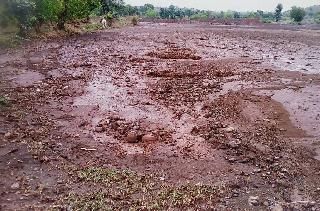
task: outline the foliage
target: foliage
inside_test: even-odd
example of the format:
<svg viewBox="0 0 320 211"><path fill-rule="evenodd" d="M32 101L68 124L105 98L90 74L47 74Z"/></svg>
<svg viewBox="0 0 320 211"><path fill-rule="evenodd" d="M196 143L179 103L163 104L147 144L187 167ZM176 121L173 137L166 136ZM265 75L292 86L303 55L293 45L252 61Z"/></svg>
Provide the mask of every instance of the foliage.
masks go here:
<svg viewBox="0 0 320 211"><path fill-rule="evenodd" d="M160 180L157 175L140 174L127 170L121 170L107 169L96 167L91 167L78 171L77 176L79 184L89 184L98 189L94 192L77 193L71 192L65 201L60 202L67 205L73 210L177 210L187 210L188 207L193 206L200 206L209 203L216 203L219 197L224 196L228 189L223 185L219 186L214 186L188 183L177 186L172 185Z"/></svg>
<svg viewBox="0 0 320 211"><path fill-rule="evenodd" d="M7 1L8 10L17 20L19 25L20 33L21 35L25 35L27 32L32 26L32 15L34 11L36 6L34 3L27 0L13 0L11 1Z"/></svg>
<svg viewBox="0 0 320 211"><path fill-rule="evenodd" d="M122 9L124 5L124 1L122 0L100 0L101 5L102 9L102 13L105 14L109 13L107 12L112 12L113 14L117 14L117 12L121 10L121 7Z"/></svg>
<svg viewBox="0 0 320 211"><path fill-rule="evenodd" d="M314 16L314 21L319 24L320 24L320 12Z"/></svg>
<svg viewBox="0 0 320 211"><path fill-rule="evenodd" d="M283 8L282 4L278 4L274 13L259 10L255 12L248 12L224 11L218 12L188 8L181 8L171 5L168 7L156 8L151 4L146 4L139 7L135 7L124 3L124 0L0 0L0 32L12 25L19 29L21 35L25 36L31 30L40 31L41 26L45 23L57 24L59 29L64 29L65 23L68 21L87 18L98 15L105 15L108 20L118 19L125 16L134 16L138 15L144 17L152 18L175 19L231 19L254 18L258 18L264 22L270 22L274 19L277 21L281 20L282 12ZM293 7L286 17L291 17L295 22L300 22L306 14L306 20L320 23L319 17L320 9L319 5L306 8L306 12L301 8ZM131 24L136 25L134 20Z"/></svg>
<svg viewBox="0 0 320 211"><path fill-rule="evenodd" d="M69 0L67 7L68 7L68 11L67 18L70 20L86 18L88 18L95 9L101 7L99 0Z"/></svg>
<svg viewBox="0 0 320 211"><path fill-rule="evenodd" d="M278 4L276 7L274 17L275 15L275 18L276 22L280 21L282 16L283 5L282 4Z"/></svg>
<svg viewBox="0 0 320 211"><path fill-rule="evenodd" d="M3 96L0 96L0 107L4 106L8 106L9 104L9 102L7 98Z"/></svg>
<svg viewBox="0 0 320 211"><path fill-rule="evenodd" d="M89 32L91 31L100 30L102 29L102 25L97 23L91 23L93 24L88 24L85 26L85 30Z"/></svg>
<svg viewBox="0 0 320 211"><path fill-rule="evenodd" d="M234 12L232 11L228 11L224 13L224 19L233 19L234 17Z"/></svg>
<svg viewBox="0 0 320 211"><path fill-rule="evenodd" d="M149 18L156 18L158 16L157 12L153 9L149 9L145 12L145 16Z"/></svg>
<svg viewBox="0 0 320 211"><path fill-rule="evenodd" d="M290 16L294 21L299 23L300 22L302 21L306 14L305 10L304 9L300 7L294 7L296 6L292 7L291 11L290 12Z"/></svg>
<svg viewBox="0 0 320 211"><path fill-rule="evenodd" d="M138 21L139 21L137 16L133 16L131 20L132 25L134 26L138 25Z"/></svg>
<svg viewBox="0 0 320 211"><path fill-rule="evenodd" d="M208 13L204 12L199 13L195 14L190 17L191 20L201 20L208 19Z"/></svg>

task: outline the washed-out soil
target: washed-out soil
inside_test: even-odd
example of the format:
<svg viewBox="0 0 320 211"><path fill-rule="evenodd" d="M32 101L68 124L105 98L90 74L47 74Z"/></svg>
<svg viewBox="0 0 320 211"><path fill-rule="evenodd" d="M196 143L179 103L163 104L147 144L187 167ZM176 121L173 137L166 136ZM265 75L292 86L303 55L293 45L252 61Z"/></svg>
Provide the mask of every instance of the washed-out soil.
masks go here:
<svg viewBox="0 0 320 211"><path fill-rule="evenodd" d="M0 109L0 210L46 210L51 209L118 210L122 209L157 210L320 210L320 31L315 29L283 27L279 25L271 30L265 24L253 27L225 26L202 23L160 23L142 22L139 26L105 30L69 38L35 41L19 49L9 51L0 55L1 90Z"/></svg>

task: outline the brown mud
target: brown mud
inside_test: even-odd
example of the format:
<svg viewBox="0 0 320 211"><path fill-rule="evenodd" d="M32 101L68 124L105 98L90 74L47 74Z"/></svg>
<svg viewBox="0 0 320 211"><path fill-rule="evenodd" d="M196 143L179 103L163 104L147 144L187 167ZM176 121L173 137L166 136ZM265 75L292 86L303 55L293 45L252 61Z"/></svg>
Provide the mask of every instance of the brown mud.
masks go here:
<svg viewBox="0 0 320 211"><path fill-rule="evenodd" d="M136 209L213 210L320 210L320 62L320 34L318 30L276 28L272 30L259 25L253 28L179 23L142 23L138 26L97 32L67 39L35 42L17 50L0 55L1 84L0 149L0 202L2 210L85 209ZM140 177L118 172L130 170Z"/></svg>

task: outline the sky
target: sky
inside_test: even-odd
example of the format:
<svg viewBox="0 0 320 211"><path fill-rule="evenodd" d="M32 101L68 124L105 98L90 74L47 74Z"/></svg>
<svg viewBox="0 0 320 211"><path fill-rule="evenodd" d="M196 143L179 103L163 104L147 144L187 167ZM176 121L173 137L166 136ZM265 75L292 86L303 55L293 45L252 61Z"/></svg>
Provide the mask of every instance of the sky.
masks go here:
<svg viewBox="0 0 320 211"><path fill-rule="evenodd" d="M258 10L269 11L273 11L278 3L282 3L284 7L284 10L289 10L293 6L307 7L314 5L320 5L320 0L125 0L125 2L134 6L140 6L145 4L150 3L154 5L163 7L171 5L175 5L175 6L192 8L208 10L217 11L225 11L229 10L242 11L254 11Z"/></svg>

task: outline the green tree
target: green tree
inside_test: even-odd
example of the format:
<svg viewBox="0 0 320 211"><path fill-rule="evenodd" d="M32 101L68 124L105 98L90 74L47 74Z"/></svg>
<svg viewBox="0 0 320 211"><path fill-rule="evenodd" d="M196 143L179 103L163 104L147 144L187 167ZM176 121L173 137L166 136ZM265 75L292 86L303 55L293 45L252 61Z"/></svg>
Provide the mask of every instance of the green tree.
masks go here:
<svg viewBox="0 0 320 211"><path fill-rule="evenodd" d="M283 5L282 4L278 4L276 7L274 16L275 16L276 23L277 21L278 23L281 19L282 15Z"/></svg>
<svg viewBox="0 0 320 211"><path fill-rule="evenodd" d="M318 13L314 16L314 21L319 24L320 24L320 12Z"/></svg>
<svg viewBox="0 0 320 211"><path fill-rule="evenodd" d="M290 17L296 22L300 23L302 21L306 14L305 10L303 8L294 6L294 8L293 6L290 12Z"/></svg>
<svg viewBox="0 0 320 211"><path fill-rule="evenodd" d="M113 14L117 14L117 13L122 6L124 5L124 1L122 0L100 0L100 1L102 8L102 12L103 14L107 14L108 12L112 12Z"/></svg>
<svg viewBox="0 0 320 211"><path fill-rule="evenodd" d="M155 9L150 9L152 8L148 9L145 13L145 16L149 18L156 18L158 15Z"/></svg>
<svg viewBox="0 0 320 211"><path fill-rule="evenodd" d="M240 19L241 18L241 14L238 12L234 12L234 19Z"/></svg>
<svg viewBox="0 0 320 211"><path fill-rule="evenodd" d="M169 12L167 8L160 8L159 14L160 18L165 19L170 17Z"/></svg>
<svg viewBox="0 0 320 211"><path fill-rule="evenodd" d="M37 32L39 32L41 27L43 23L48 22L56 22L58 19L58 15L59 13L62 9L62 1L58 0L30 0L35 4L35 8L33 13L32 22L33 20L32 24L36 29Z"/></svg>
<svg viewBox="0 0 320 211"><path fill-rule="evenodd" d="M233 19L234 18L234 14L233 11L228 10L228 11L224 13L224 17L222 18L227 19Z"/></svg>
<svg viewBox="0 0 320 211"><path fill-rule="evenodd" d="M67 8L68 6L68 17L66 17L70 20L86 18L88 19L92 12L95 8L99 8L101 5L99 1L100 0L69 0L68 3Z"/></svg>
<svg viewBox="0 0 320 211"><path fill-rule="evenodd" d="M145 4L144 6L140 7L140 11L141 15L146 15L147 11L154 10L155 9L154 5L150 4Z"/></svg>
<svg viewBox="0 0 320 211"><path fill-rule="evenodd" d="M33 15L33 13L36 7L35 3L27 0L10 0L12 1L7 1L8 10L11 15L13 15L18 22L19 27L20 35L25 36L27 32L32 26L31 22Z"/></svg>
<svg viewBox="0 0 320 211"><path fill-rule="evenodd" d="M69 4L69 0L63 0L62 4L63 6L62 10L61 11L58 16L58 23L57 25L58 29L63 30L65 29L65 24L69 15L69 10L68 6Z"/></svg>

